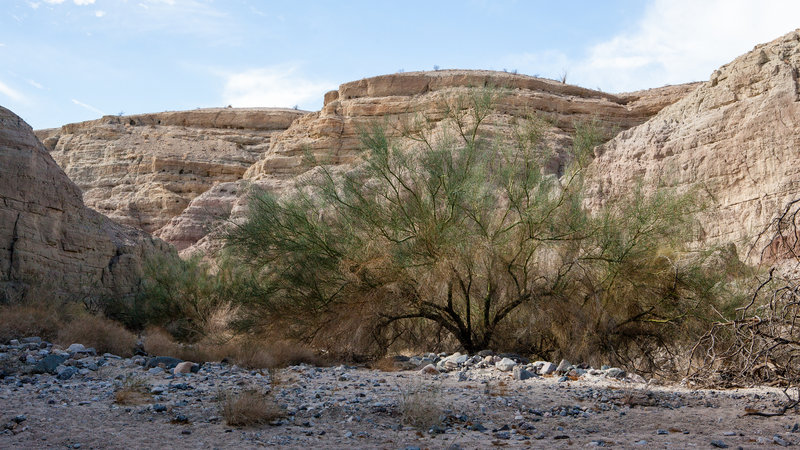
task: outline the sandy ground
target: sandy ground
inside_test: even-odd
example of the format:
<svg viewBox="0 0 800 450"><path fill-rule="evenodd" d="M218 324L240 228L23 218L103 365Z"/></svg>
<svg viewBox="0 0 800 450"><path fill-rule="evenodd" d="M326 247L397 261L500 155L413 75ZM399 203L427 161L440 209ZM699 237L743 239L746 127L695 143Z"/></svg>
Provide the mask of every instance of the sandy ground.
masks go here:
<svg viewBox="0 0 800 450"><path fill-rule="evenodd" d="M457 374L423 375L415 371L387 372L342 366L325 368L292 366L272 374L216 364L205 364L198 374L174 376L168 373L151 374L127 360L117 360L88 375L61 381L50 375L39 375L34 379L0 380L0 448L253 448L277 446L288 448L485 448L495 446L545 448L597 446L624 448L713 448L712 443L737 448L769 447L800 442L796 414L768 418L744 414L746 408L773 412L785 398L781 390L766 388L719 391L696 391L674 386L652 386L597 377L583 377L577 381L559 382L557 377L543 377L517 382L510 374L492 369L472 369L459 381ZM222 390L269 390L288 415L274 424L251 427L228 427L220 416L217 394ZM137 405L118 405L113 398L122 378L135 376L158 392ZM426 424L411 427L410 423L432 415L445 421L431 428ZM179 414L189 423L175 423Z"/></svg>

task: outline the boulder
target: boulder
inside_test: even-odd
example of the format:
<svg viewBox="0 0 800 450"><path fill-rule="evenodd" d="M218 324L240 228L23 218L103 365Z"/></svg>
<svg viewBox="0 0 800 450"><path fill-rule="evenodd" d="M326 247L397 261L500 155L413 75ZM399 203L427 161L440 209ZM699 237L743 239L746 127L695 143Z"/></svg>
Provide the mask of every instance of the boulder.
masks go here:
<svg viewBox="0 0 800 450"><path fill-rule="evenodd" d="M499 370L506 372L511 371L517 364L515 361L509 358L504 358L499 361L500 362L495 363L495 367Z"/></svg>

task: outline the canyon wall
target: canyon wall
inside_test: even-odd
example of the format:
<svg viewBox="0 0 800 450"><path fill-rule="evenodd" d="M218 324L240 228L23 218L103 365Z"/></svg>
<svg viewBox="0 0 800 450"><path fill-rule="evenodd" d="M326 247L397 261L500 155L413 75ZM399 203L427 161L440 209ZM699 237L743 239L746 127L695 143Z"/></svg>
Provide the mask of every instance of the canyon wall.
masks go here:
<svg viewBox="0 0 800 450"><path fill-rule="evenodd" d="M166 243L151 237L142 231L115 223L96 211L84 206L80 188L68 178L36 137L29 125L8 109L0 107L0 211L0 302L17 300L27 296L45 297L41 299L79 299L89 295L125 295L137 291L145 259L151 255L175 253Z"/></svg>
<svg viewBox="0 0 800 450"><path fill-rule="evenodd" d="M756 236L789 201L800 196L800 61L800 29L768 43L756 46L753 50L716 70L706 82L677 102L664 108L646 123L622 132L610 141L596 150L596 157L591 167L589 205L599 205L624 195L640 183L645 190L666 189L682 192L693 190L709 204L701 219L702 233L695 239L707 242L736 244L741 257L747 257ZM748 258L759 255L758 250Z"/></svg>

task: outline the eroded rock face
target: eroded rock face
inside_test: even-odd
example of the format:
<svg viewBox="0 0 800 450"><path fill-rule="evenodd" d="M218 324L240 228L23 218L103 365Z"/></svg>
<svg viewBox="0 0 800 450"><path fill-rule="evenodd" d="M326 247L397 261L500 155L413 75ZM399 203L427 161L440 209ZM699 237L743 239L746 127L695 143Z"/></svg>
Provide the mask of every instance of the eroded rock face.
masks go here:
<svg viewBox="0 0 800 450"><path fill-rule="evenodd" d="M502 88L506 92L496 101L496 111L490 119L493 125L506 127L511 118L535 114L541 115L553 124L549 131L560 145L569 145L574 123L596 121L610 133L629 128L645 121L664 106L675 101L697 86L693 84L668 87L620 95L614 95L544 79L501 72L445 70L432 72L418 72L379 76L343 84L338 91L332 91L325 95L325 104L321 111L303 117L278 136L263 157L245 172L244 179L257 180L272 177L290 177L310 169L305 156L310 153L320 162L328 164L350 163L359 155L359 132L372 122L385 121L390 129L401 118L416 113L421 113L434 122L442 118L442 103L468 93L468 88L483 87Z"/></svg>
<svg viewBox="0 0 800 450"><path fill-rule="evenodd" d="M390 134L401 119L420 113L435 122L442 118L442 104L468 94L469 88L491 86L505 89L487 123L499 135L508 132L513 119L531 114L540 115L549 122L544 136L557 151L549 169L557 172L564 162L564 149L570 146L574 123L596 121L610 135L645 121L660 109L694 89L695 85L680 85L620 95L614 95L533 77L490 71L439 71L387 75L346 83L325 95L325 106L318 112L266 109L216 109L105 118L37 133L57 161L84 192L85 203L117 221L149 231L184 251L200 240L219 222L245 209L244 193L250 184L276 191L291 185L291 180L318 164L337 165L353 163L360 154L359 132L375 121L386 121Z"/></svg>
<svg viewBox="0 0 800 450"><path fill-rule="evenodd" d="M50 296L58 299L79 298L84 295L123 295L136 291L142 272L142 264L147 255L171 253L169 246L139 230L117 224L101 214L84 206L79 189L56 163L23 120L7 109L0 107L0 214L0 302L23 297L26 293Z"/></svg>
<svg viewBox="0 0 800 450"><path fill-rule="evenodd" d="M438 71L386 75L343 84L340 88L325 95L325 104L321 111L299 118L285 131L275 136L267 152L246 171L241 182L224 184L197 197L184 212L163 228L160 234L186 253L209 249L211 244L207 238L191 249L186 246L218 219L207 211L225 211L224 219L245 210L245 190L248 184L271 190L279 190L292 185L291 181L317 164L347 165L356 160L360 154L359 132L375 122L384 122L389 133L397 135L402 119L422 113L427 119L436 122L443 117L442 104L469 95L469 89L476 87L497 87L504 89L486 123L500 137L510 130L513 120L532 114L545 118L549 124L544 131L545 139L557 152L548 169L556 173L565 163L564 149L570 146L575 123L595 121L610 136L619 131L641 123L665 106L677 100L695 88L696 84L672 86L620 95L614 95L533 77L490 71ZM188 237L178 243L179 236Z"/></svg>
<svg viewBox="0 0 800 450"><path fill-rule="evenodd" d="M247 169L268 149L273 136L288 127L303 111L266 108L235 109L221 108L127 116L108 116L98 120L67 125L55 130L42 130L37 133L58 163L83 192L85 204L117 221L155 234L174 217L185 210L190 201L216 184L239 180Z"/></svg>
<svg viewBox="0 0 800 450"><path fill-rule="evenodd" d="M746 256L753 238L786 204L800 194L800 144L800 29L768 43L756 46L754 50L715 71L710 79L684 98L665 108L644 124L622 132L598 150L589 181L591 204L598 205L623 195L639 182L650 191L659 187L683 191L694 188L710 200L710 207L702 218L703 234L698 238L711 242L736 242L741 256Z"/></svg>

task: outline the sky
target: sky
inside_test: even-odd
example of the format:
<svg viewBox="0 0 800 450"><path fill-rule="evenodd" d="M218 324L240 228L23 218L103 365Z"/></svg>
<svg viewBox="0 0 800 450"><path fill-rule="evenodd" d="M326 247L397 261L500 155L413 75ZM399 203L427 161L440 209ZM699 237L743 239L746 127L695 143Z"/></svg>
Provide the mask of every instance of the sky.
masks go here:
<svg viewBox="0 0 800 450"><path fill-rule="evenodd" d="M610 92L622 92L707 79L715 69L758 45L800 28L800 1L794 0L459 0L281 1L233 0L0 0L0 105L9 108L37 129L113 115L226 106L271 106L318 110L325 92L343 83L377 75L439 68L504 70L557 79L566 76L567 83Z"/></svg>

